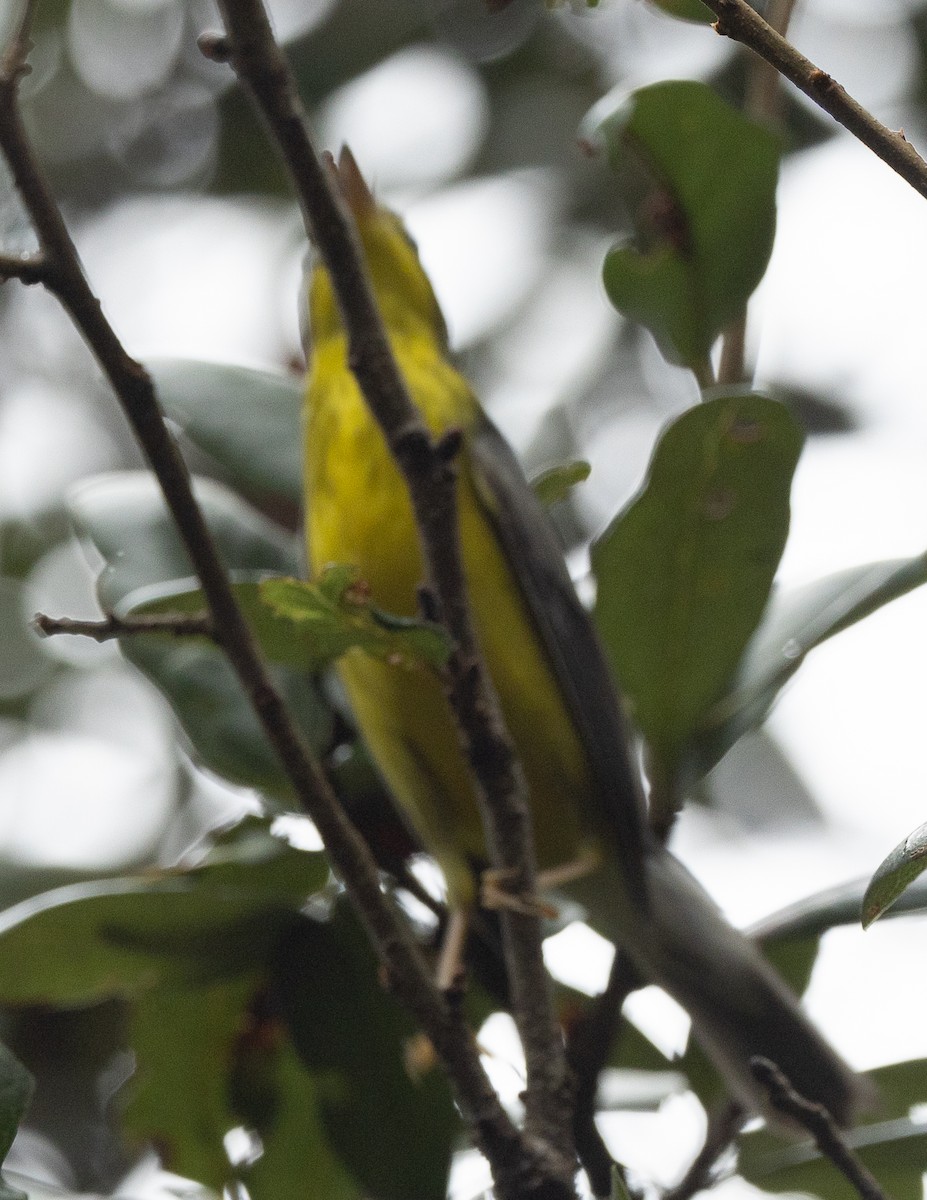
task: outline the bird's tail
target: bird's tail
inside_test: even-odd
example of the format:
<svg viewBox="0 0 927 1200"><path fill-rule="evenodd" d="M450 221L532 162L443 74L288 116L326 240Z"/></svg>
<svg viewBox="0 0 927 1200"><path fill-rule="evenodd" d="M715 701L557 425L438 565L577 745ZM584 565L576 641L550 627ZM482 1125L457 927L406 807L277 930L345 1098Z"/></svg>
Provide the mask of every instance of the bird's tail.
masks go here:
<svg viewBox="0 0 927 1200"><path fill-rule="evenodd" d="M667 991L689 1014L695 1036L737 1100L781 1128L782 1116L771 1111L766 1095L751 1073L750 1060L757 1055L773 1061L807 1099L824 1105L839 1124L846 1127L875 1100L873 1085L850 1068L804 1013L797 998L750 940L730 925L707 894L673 854L657 846L647 853L648 902L646 916L622 903L609 905L603 891L610 888L607 866L569 890L591 913L590 923L628 952L643 977ZM611 895L621 894L619 880Z"/></svg>

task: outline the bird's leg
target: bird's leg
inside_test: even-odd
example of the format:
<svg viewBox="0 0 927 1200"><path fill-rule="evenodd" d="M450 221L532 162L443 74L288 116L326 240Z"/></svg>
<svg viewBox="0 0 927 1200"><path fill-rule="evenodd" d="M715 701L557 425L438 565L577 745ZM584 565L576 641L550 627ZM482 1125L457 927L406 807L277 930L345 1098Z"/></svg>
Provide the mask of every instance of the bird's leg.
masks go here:
<svg viewBox="0 0 927 1200"><path fill-rule="evenodd" d="M527 916L535 916L547 919L556 917L556 910L539 896L516 892L512 888L517 872L511 869L487 869L480 875L480 903L482 907L492 910L505 910Z"/></svg>
<svg viewBox="0 0 927 1200"><path fill-rule="evenodd" d="M448 921L444 934L437 966L436 979L437 986L444 992L448 992L459 986L460 979L464 971L464 955L470 923L470 912L468 908L451 907L449 914Z"/></svg>
<svg viewBox="0 0 927 1200"><path fill-rule="evenodd" d="M521 895L512 891L510 885L514 877L514 871L490 869L481 874L481 906L490 909L503 909L553 920L558 915L555 907L538 896ZM584 848L570 861L540 872L537 878L539 891L554 890L592 873L601 866L601 855L594 848Z"/></svg>
<svg viewBox="0 0 927 1200"><path fill-rule="evenodd" d="M540 871L538 878L539 886L544 890L553 890L591 875L602 866L602 855L597 849L588 846L580 849L574 858L557 866Z"/></svg>

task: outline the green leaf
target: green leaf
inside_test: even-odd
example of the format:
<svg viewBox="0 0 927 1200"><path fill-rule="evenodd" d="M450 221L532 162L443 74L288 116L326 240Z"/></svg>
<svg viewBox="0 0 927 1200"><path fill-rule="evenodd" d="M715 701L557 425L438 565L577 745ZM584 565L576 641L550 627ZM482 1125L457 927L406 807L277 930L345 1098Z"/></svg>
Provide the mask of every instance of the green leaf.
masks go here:
<svg viewBox="0 0 927 1200"><path fill-rule="evenodd" d="M140 472L113 472L82 482L70 492L67 503L78 533L91 542L106 563L96 586L104 610L111 611L130 593L143 587L190 576L193 569L153 475ZM194 491L225 563L230 569L288 573L299 570L300 542L267 520L223 485L203 479L194 481Z"/></svg>
<svg viewBox="0 0 927 1200"><path fill-rule="evenodd" d="M276 1200L280 1197L302 1195L320 1200L359 1200L360 1190L331 1148L318 1109L316 1082L301 1066L283 1025L269 1009L264 977L251 974L192 989L159 988L137 998L130 1033L138 1068L126 1091L125 1124L135 1138L153 1142L167 1168L196 1179L219 1192L240 1179L254 1200ZM255 1162L230 1163L222 1141L228 1130L243 1126L259 1136L261 1152Z"/></svg>
<svg viewBox="0 0 927 1200"><path fill-rule="evenodd" d="M582 459L548 469L531 480L531 485L541 503L548 508L565 500L575 486L589 478L591 471L591 465Z"/></svg>
<svg viewBox="0 0 927 1200"><path fill-rule="evenodd" d="M356 648L404 667L426 666L441 670L450 654L450 640L442 627L430 623L389 614L372 605L355 567L327 566L316 581L307 582L287 577L267 577L266 573L232 572L234 594L267 659L305 674L319 671L350 649ZM205 612L205 596L192 578L131 592L116 611L121 617L160 614L199 614Z"/></svg>
<svg viewBox="0 0 927 1200"><path fill-rule="evenodd" d="M824 1159L812 1142L786 1144L763 1130L740 1137L739 1174L766 1191L811 1193L829 1200L859 1200L856 1191L828 1159ZM902 1119L861 1126L845 1133L846 1141L871 1171L892 1200L920 1200L922 1193L922 1176L927 1166L927 1127Z"/></svg>
<svg viewBox="0 0 927 1200"><path fill-rule="evenodd" d="M767 959L797 996L802 996L808 987L820 946L820 937L810 936L809 937L788 939L782 938L765 940L760 939L760 947Z"/></svg>
<svg viewBox="0 0 927 1200"><path fill-rule="evenodd" d="M222 1140L228 1131L241 1123L230 1104L229 1077L236 1042L247 1025L247 1007L257 987L256 975L234 976L200 988L160 987L137 998L131 1021L130 1040L137 1062L136 1073L128 1084L123 1118L127 1132L138 1141L154 1143L166 1169L195 1179L220 1193L236 1174L226 1154Z"/></svg>
<svg viewBox="0 0 927 1200"><path fill-rule="evenodd" d="M289 801L290 784L238 680L219 648L207 639L172 638L163 634L122 638L121 647L126 658L151 679L168 700L201 762L232 782L260 788L265 794ZM192 592L189 561L152 477L140 471L102 476L81 485L72 494L70 505L77 531L92 543L106 563L97 584L101 604L106 611L156 610L160 598L183 607L179 594ZM269 574L290 574L299 569L299 543L254 511L222 485L200 480L195 489L227 567L247 582ZM320 751L331 740L332 716L303 662L273 671L274 680L312 748ZM199 612L203 605L199 593L187 602ZM278 626L279 641L286 638Z"/></svg>
<svg viewBox="0 0 927 1200"><path fill-rule="evenodd" d="M158 984L206 981L231 976L266 960L308 896L322 888L329 875L323 854L299 852L278 838L260 839L251 821L236 833L244 839L237 857L232 849L234 842L222 842L216 859L208 859L200 866L72 885L32 898L0 914L0 1001L11 1004L79 1005L114 995L129 995Z"/></svg>
<svg viewBox="0 0 927 1200"><path fill-rule="evenodd" d="M922 556L868 564L851 568L788 591L777 589L772 594L770 602L729 686L703 717L694 748L699 773L705 773L747 731L761 724L783 686L794 674L812 649L895 599L927 582L927 556Z"/></svg>
<svg viewBox="0 0 927 1200"><path fill-rule="evenodd" d="M649 0L654 6L679 19L697 23L703 23L712 24L716 19L716 15L699 0Z"/></svg>
<svg viewBox="0 0 927 1200"><path fill-rule="evenodd" d="M801 447L801 432L783 405L760 396L718 397L683 414L666 429L656 447L643 489L592 548L592 563L598 589L595 618L612 663L639 726L652 751L670 763L733 673L766 603L788 530L790 485Z"/></svg>
<svg viewBox="0 0 927 1200"><path fill-rule="evenodd" d="M864 1072L875 1086L879 1098L878 1117L885 1118L908 1117L912 1108L927 1101L927 1059L917 1059L894 1063Z"/></svg>
<svg viewBox="0 0 927 1200"><path fill-rule="evenodd" d="M375 957L358 923L346 907L339 905L330 923L303 922L280 952L276 974L279 1002L300 1059L317 1080L319 1112L331 1144L365 1191L381 1200L444 1200L452 1148L459 1126L446 1078L428 1059L430 1051L394 999L385 992L379 980ZM425 1061L416 1066L416 1048Z"/></svg>
<svg viewBox="0 0 927 1200"><path fill-rule="evenodd" d="M276 1051L272 1084L275 1092L275 1111L273 1117L258 1127L264 1152L259 1159L242 1174L252 1200L278 1200L282 1197L306 1196L308 1200L361 1200L365 1193L332 1148L320 1114L318 1095L319 1085L301 1065L291 1042L287 1038ZM241 1061L241 1044L235 1057Z"/></svg>
<svg viewBox="0 0 927 1200"><path fill-rule="evenodd" d="M710 349L720 332L738 315L765 272L775 232L775 198L780 152L779 140L769 131L748 121L703 84L691 81L667 81L639 89L593 127L587 140L605 147L610 164L620 175L635 217L636 243L613 247L603 265L606 291L617 310L648 327L666 357L703 373Z"/></svg>
<svg viewBox="0 0 927 1200"><path fill-rule="evenodd" d="M861 879L822 891L786 907L752 926L748 932L766 946L778 943L818 937L829 929L843 925L855 925L858 921L868 881ZM885 919L927 911L927 878L920 878L905 891L885 915Z"/></svg>
<svg viewBox="0 0 927 1200"><path fill-rule="evenodd" d="M279 372L261 371L238 366L181 359L158 359L145 363L155 383L161 404L191 442L211 456L225 471L239 490L264 496L279 496L299 507L302 503L301 404L302 386L299 379Z"/></svg>
<svg viewBox="0 0 927 1200"><path fill-rule="evenodd" d="M407 669L423 666L440 671L446 664L453 645L441 626L422 621L388 614L370 604L369 596L356 568L340 566L327 567L313 583L290 579L269 579L260 586L260 599L290 623L294 636L301 639L318 657L319 664L328 662L351 649L361 649L366 653Z"/></svg>
<svg viewBox="0 0 927 1200"><path fill-rule="evenodd" d="M867 928L898 900L902 893L906 891L912 882L927 869L927 823L919 827L899 844L882 862L870 881L863 899L861 918L863 928Z"/></svg>
<svg viewBox="0 0 927 1200"><path fill-rule="evenodd" d="M34 1087L33 1078L23 1065L4 1045L0 1042L0 1165L5 1160L12 1144L20 1122L30 1102Z"/></svg>

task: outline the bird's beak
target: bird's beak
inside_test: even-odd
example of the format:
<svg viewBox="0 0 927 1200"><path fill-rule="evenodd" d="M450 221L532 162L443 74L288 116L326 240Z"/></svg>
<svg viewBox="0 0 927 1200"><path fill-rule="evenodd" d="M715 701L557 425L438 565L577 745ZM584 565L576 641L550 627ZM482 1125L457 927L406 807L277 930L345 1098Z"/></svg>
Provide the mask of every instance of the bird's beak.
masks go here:
<svg viewBox="0 0 927 1200"><path fill-rule="evenodd" d="M376 210L376 201L366 181L363 176L349 147L345 145L341 149L337 163L331 155L326 155L326 161L337 185L348 206L356 219L368 216Z"/></svg>

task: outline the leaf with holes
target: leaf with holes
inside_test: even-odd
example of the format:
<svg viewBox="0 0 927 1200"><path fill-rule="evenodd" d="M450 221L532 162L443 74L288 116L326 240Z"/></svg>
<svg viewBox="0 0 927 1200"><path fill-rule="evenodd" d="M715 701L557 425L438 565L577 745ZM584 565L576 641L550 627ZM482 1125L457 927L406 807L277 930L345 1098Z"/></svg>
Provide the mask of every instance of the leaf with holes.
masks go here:
<svg viewBox="0 0 927 1200"><path fill-rule="evenodd" d="M610 165L616 170L635 224L635 243L618 245L606 255L603 281L612 304L623 314L647 326L667 358L705 374L709 350L722 330L738 315L765 272L773 244L776 217L775 198L781 147L775 135L745 118L701 82L666 81L637 90L603 118L597 109L587 120L587 143L605 148Z"/></svg>
<svg viewBox="0 0 927 1200"><path fill-rule="evenodd" d="M764 609L787 535L791 481L803 441L800 429L783 405L760 396L723 396L684 413L665 430L654 452L644 488L592 547L592 564L597 583L596 622L633 714L652 751L671 762L733 673Z"/></svg>

